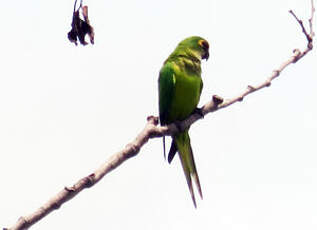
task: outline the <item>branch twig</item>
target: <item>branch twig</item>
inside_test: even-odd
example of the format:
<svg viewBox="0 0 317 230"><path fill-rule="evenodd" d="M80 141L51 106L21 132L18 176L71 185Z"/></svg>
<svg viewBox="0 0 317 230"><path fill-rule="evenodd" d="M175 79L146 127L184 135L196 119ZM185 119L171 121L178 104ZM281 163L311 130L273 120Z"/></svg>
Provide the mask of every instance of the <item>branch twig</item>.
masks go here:
<svg viewBox="0 0 317 230"><path fill-rule="evenodd" d="M309 20L310 32L310 36L312 39L315 35L314 31L313 30L313 25L314 15L315 11L314 0L311 0L311 7L312 5L311 10L311 16Z"/></svg>
<svg viewBox="0 0 317 230"><path fill-rule="evenodd" d="M312 6L311 17L309 20L310 33L308 34L301 20L300 21L293 11L289 11L300 25L307 40L307 47L302 53L299 49L295 49L292 56L288 60L281 64L279 68L273 71L271 75L263 82L255 86L249 85L244 92L237 96L228 100L224 100L218 96L213 96L212 100L202 107L201 114L195 113L188 118L177 125L173 124L166 126L158 126L158 118L153 116L147 117L147 124L137 137L122 150L119 152L113 155L93 173L88 176L81 179L71 187L66 187L59 192L46 203L36 211L28 216L22 217L17 221L15 225L8 229L4 228L4 230L15 230L26 229L31 226L54 210L60 208L62 204L70 200L84 189L92 186L102 179L107 174L128 159L138 154L143 145L147 143L152 138L172 135L188 127L207 114L227 107L237 102L240 102L248 95L263 88L270 86L272 81L280 75L280 74L286 67L304 57L309 51L313 49L313 39L314 35L313 26L313 20L315 9L312 1L311 0Z"/></svg>

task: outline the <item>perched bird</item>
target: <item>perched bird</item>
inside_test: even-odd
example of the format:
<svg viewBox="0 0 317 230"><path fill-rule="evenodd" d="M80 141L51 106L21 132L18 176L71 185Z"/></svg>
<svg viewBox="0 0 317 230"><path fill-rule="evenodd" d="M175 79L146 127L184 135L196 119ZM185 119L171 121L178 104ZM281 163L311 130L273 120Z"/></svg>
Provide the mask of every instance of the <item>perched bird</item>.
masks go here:
<svg viewBox="0 0 317 230"><path fill-rule="evenodd" d="M174 122L178 122L185 119L196 110L200 97L203 86L203 83L201 77L201 60L209 58L209 43L204 39L198 36L194 36L185 39L179 43L175 50L170 55L164 63L160 71L158 83L159 87L159 116L161 125L167 125ZM177 151L178 152L195 208L196 206L196 202L193 190L192 178L195 182L199 193L202 199L202 192L195 164L189 136L188 132L189 128L172 136L172 142L168 156L168 161L170 164ZM163 137L164 157L165 155L165 137Z"/></svg>

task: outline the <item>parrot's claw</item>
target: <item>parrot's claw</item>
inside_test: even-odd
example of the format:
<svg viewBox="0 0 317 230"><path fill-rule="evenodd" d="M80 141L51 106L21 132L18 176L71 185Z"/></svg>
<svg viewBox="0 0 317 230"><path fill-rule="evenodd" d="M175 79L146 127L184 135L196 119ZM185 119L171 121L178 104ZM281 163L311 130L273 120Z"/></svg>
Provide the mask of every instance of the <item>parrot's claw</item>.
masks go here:
<svg viewBox="0 0 317 230"><path fill-rule="evenodd" d="M202 108L195 108L193 112L193 113L197 113L198 114L203 118L204 118L204 114L203 113Z"/></svg>
<svg viewBox="0 0 317 230"><path fill-rule="evenodd" d="M174 123L178 130L178 132L184 131L183 130L183 128L181 123L183 122L181 121L176 120Z"/></svg>

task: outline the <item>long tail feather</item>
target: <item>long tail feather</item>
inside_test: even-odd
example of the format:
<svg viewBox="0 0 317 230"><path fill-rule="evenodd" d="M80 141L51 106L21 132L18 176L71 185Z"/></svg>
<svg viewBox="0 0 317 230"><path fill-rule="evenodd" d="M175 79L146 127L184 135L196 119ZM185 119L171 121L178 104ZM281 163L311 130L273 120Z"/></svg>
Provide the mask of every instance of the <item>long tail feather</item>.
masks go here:
<svg viewBox="0 0 317 230"><path fill-rule="evenodd" d="M191 177L189 169L187 164L185 160L181 155L180 153L179 155L180 159L184 172L186 179L189 189L193 203L195 207L196 209L197 207L195 197L193 189Z"/></svg>
<svg viewBox="0 0 317 230"><path fill-rule="evenodd" d="M173 141L175 141L177 150L179 152L179 156L183 167L184 172L187 182L191 195L195 208L196 206L196 202L193 190L192 182L192 178L193 179L197 187L200 197L203 198L199 179L194 159L191 146L190 143L190 139L187 130L183 132L178 134L174 137L173 136Z"/></svg>
<svg viewBox="0 0 317 230"><path fill-rule="evenodd" d="M192 173L192 176L194 180L198 190L199 194L202 200L203 198L203 197L200 183L199 178L197 171L195 162L191 146L190 145L191 153L191 160L193 168L193 172L195 173Z"/></svg>
<svg viewBox="0 0 317 230"><path fill-rule="evenodd" d="M193 178L197 187L199 194L202 200L203 198L202 192L199 179L197 172L196 174L192 175Z"/></svg>

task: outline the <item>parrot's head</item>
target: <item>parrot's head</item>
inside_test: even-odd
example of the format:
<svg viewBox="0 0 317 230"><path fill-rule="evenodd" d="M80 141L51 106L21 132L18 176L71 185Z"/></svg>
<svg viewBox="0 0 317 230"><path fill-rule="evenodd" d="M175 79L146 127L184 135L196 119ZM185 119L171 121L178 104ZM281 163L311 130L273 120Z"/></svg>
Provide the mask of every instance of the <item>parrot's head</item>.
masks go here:
<svg viewBox="0 0 317 230"><path fill-rule="evenodd" d="M193 36L188 38L187 38L182 41L179 43L179 47L183 47L190 50L191 52L202 59L204 59L208 60L209 56L209 43L205 39L198 36Z"/></svg>

